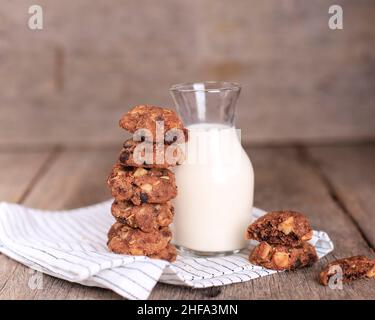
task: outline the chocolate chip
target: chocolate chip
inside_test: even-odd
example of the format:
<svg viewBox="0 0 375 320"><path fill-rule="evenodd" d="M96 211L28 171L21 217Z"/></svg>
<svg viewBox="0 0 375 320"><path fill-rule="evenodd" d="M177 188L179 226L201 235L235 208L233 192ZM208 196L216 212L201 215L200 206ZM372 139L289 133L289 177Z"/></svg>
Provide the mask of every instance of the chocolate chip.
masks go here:
<svg viewBox="0 0 375 320"><path fill-rule="evenodd" d="M117 221L120 223L125 224L127 223L127 220L125 218L121 217L117 217Z"/></svg>
<svg viewBox="0 0 375 320"><path fill-rule="evenodd" d="M145 193L141 192L140 195L141 204L142 203L146 203L148 200L148 195Z"/></svg>
<svg viewBox="0 0 375 320"><path fill-rule="evenodd" d="M122 154L121 152L120 159L119 157L120 162L125 162L129 159L130 155L128 152L123 152Z"/></svg>

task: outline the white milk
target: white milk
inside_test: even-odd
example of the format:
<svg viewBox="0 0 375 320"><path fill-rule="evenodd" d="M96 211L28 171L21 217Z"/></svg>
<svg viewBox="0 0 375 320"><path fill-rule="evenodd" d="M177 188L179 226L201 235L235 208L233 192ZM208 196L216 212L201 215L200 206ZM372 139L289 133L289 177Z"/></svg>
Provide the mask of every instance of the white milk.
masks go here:
<svg viewBox="0 0 375 320"><path fill-rule="evenodd" d="M245 232L251 218L251 211L253 203L254 175L251 163L240 143L236 130L232 127L219 124L197 124L189 126L189 140L187 144L187 158L183 164L175 168L176 178L178 189L178 194L174 202L175 214L173 226L174 238L174 243L186 249L204 252L218 253L237 250L245 246Z"/></svg>

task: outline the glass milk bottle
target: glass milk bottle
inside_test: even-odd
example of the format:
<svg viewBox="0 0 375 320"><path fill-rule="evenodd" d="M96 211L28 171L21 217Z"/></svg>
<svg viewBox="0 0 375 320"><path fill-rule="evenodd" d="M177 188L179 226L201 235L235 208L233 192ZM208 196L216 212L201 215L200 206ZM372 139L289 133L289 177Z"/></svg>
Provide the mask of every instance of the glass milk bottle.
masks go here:
<svg viewBox="0 0 375 320"><path fill-rule="evenodd" d="M227 82L199 82L173 85L170 90L176 105L177 110L189 132L189 141L184 145L186 158L183 164L175 168L176 180L178 188L178 194L174 201L175 213L173 227L174 243L181 251L200 256L210 256L230 254L238 251L246 246L245 231L250 221L253 202L254 176L252 165L248 156L241 146L239 130L234 127L235 106L241 89L238 84Z"/></svg>

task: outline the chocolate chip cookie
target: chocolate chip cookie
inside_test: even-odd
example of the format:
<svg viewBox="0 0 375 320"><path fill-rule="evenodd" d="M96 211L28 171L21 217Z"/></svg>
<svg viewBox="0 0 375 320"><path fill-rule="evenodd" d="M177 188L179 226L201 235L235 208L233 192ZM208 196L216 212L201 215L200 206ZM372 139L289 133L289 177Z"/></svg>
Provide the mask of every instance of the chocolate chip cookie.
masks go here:
<svg viewBox="0 0 375 320"><path fill-rule="evenodd" d="M273 245L266 242L262 242L250 253L249 259L251 263L262 266L268 269L279 270L293 270L313 265L318 259L316 252L314 247L305 241L301 245L294 247L289 247L282 245Z"/></svg>
<svg viewBox="0 0 375 320"><path fill-rule="evenodd" d="M135 206L132 202L128 201L115 201L112 205L111 210L112 214L118 222L125 224L134 228L138 228L145 232L150 232L154 230L157 230L161 227L166 227L172 222L174 213L174 209L169 202L161 204L149 204L145 203L138 206Z"/></svg>
<svg viewBox="0 0 375 320"><path fill-rule="evenodd" d="M175 136L168 137L168 131L172 129L177 129L182 136L181 137L180 142L187 140L187 129L185 129L182 122L179 118L175 112L169 109L151 105L140 105L134 107L121 118L119 122L120 127L133 133L140 129L145 129L149 131L152 135L153 141L155 142L157 138L156 133L157 129L156 124L158 122L163 122L164 128L165 139L166 143L176 141Z"/></svg>
<svg viewBox="0 0 375 320"><path fill-rule="evenodd" d="M119 162L124 166L140 167L149 168L166 168L177 165L182 163L184 159L184 155L182 150L179 146L175 145L171 145L155 144L141 141L139 142L130 139L124 142L122 150L119 157Z"/></svg>
<svg viewBox="0 0 375 320"><path fill-rule="evenodd" d="M175 183L175 176L170 170L153 168L149 169L143 168L125 167L118 163L114 167L107 181L113 196L118 201L132 201L134 205L139 205L142 203L164 203L174 198L177 194L177 187Z"/></svg>
<svg viewBox="0 0 375 320"><path fill-rule="evenodd" d="M147 255L145 256L156 255L166 248L172 237L172 233L168 227L164 227L159 230L154 230L150 232L144 232L139 229L135 229L123 224L116 222L111 228L108 233L108 247L113 253L136 255Z"/></svg>
<svg viewBox="0 0 375 320"><path fill-rule="evenodd" d="M311 240L313 232L306 216L301 213L293 211L274 211L266 214L258 219L247 228L247 238L259 241L265 241L274 244L279 244L293 247L301 245L303 241Z"/></svg>
<svg viewBox="0 0 375 320"><path fill-rule="evenodd" d="M345 283L358 279L365 278L375 278L375 259L371 259L365 256L355 256L341 259L331 262L322 269L319 276L320 282L324 285L328 285L330 278L338 272L342 272L342 281Z"/></svg>
<svg viewBox="0 0 375 320"><path fill-rule="evenodd" d="M151 258L166 260L171 262L175 261L177 256L177 252L175 246L168 244L166 248L155 254L148 256Z"/></svg>

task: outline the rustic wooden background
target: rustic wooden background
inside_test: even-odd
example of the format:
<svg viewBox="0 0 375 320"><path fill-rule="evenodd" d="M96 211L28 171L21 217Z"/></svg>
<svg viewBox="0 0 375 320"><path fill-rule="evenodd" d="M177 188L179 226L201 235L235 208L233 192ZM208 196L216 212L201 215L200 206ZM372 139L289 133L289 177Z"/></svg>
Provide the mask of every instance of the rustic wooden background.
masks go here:
<svg viewBox="0 0 375 320"><path fill-rule="evenodd" d="M62 144L115 144L122 140L122 133L116 126L120 115L134 104L145 103L173 105L167 89L171 84L188 81L226 79L243 83L243 91L238 106L237 124L243 131L243 140L254 143L325 142L371 140L375 138L375 30L374 26L375 0L270 0L266 1L244 0L225 1L221 0L165 0L161 1L145 0L40 0L36 1L16 0L3 0L0 9L0 145L32 146ZM44 30L31 32L27 26L29 5L39 3L44 10ZM344 30L331 31L328 27L328 6L339 3L344 8Z"/></svg>
<svg viewBox="0 0 375 320"><path fill-rule="evenodd" d="M241 128L244 145L253 162L256 176L255 205L266 210L289 209L301 210L308 215L314 228L328 232L335 245L335 251L310 268L276 275L224 287L201 290L158 284L151 295L151 299L228 299L375 299L375 288L372 281L362 280L345 286L344 290L332 290L317 283L316 278L322 266L332 259L361 254L374 257L375 197L375 0L234 0L230 1L218 0L34 0L2 0L0 9L0 201L9 201L44 209L68 209L92 204L110 198L105 179L118 154L124 133L117 126L118 118L132 105L142 103L173 105L167 89L171 84L188 81L223 79L242 82L243 90L238 106L237 126ZM28 287L29 269L5 256L0 254L0 299L119 299L118 295L108 290L87 287L44 276L44 290L33 290ZM28 9L31 4L40 4L44 10L44 30L32 31L27 28ZM344 30L331 31L328 27L328 7L332 4L342 4L344 11Z"/></svg>

